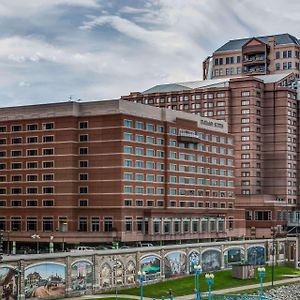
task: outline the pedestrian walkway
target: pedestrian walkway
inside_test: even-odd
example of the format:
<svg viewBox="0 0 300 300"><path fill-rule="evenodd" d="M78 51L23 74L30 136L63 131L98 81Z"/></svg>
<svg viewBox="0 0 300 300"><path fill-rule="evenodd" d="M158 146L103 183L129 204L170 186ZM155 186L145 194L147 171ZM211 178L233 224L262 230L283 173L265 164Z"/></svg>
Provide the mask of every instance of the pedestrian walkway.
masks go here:
<svg viewBox="0 0 300 300"><path fill-rule="evenodd" d="M260 285L261 284L251 284L253 285L248 285L230 288L218 290L212 290L213 295L214 294L238 294L242 291L253 289L259 289ZM105 298L109 297L111 298L115 298L115 294L100 294L98 295L87 295L79 297L73 298L69 298L67 299L74 300L84 299ZM295 277L297 278L289 278L281 280L274 281L274 286L277 285L291 284L292 283L300 282L300 277ZM190 300L195 299L195 294L192 294L188 295L178 296L174 295L175 300ZM130 295L119 294L118 297L134 299L140 299L140 296ZM264 288L272 286L272 282L267 282L265 283L264 284ZM152 300L152 298L147 297L143 297L144 300ZM201 294L206 295L206 291ZM159 297L155 298L159 300Z"/></svg>

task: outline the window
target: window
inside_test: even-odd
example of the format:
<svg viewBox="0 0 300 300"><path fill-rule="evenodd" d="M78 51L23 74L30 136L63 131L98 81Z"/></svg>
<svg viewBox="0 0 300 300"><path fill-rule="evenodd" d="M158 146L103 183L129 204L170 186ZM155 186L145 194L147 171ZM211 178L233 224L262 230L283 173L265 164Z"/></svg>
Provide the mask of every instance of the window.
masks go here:
<svg viewBox="0 0 300 300"><path fill-rule="evenodd" d="M79 167L82 168L87 168L88 166L88 161L79 161Z"/></svg>
<svg viewBox="0 0 300 300"><path fill-rule="evenodd" d="M53 217L43 217L43 230L44 232L48 232L53 231Z"/></svg>
<svg viewBox="0 0 300 300"><path fill-rule="evenodd" d="M125 217L125 231L127 232L131 232L132 230L132 217Z"/></svg>
<svg viewBox="0 0 300 300"><path fill-rule="evenodd" d="M27 162L27 169L31 169L38 168L38 163L36 162Z"/></svg>
<svg viewBox="0 0 300 300"><path fill-rule="evenodd" d="M37 143L38 141L38 137L27 137L27 143Z"/></svg>
<svg viewBox="0 0 300 300"><path fill-rule="evenodd" d="M36 207L38 203L37 200L27 200L26 203L27 206L32 207Z"/></svg>
<svg viewBox="0 0 300 300"><path fill-rule="evenodd" d="M53 168L54 166L54 162L52 161L44 161L43 164L43 168Z"/></svg>
<svg viewBox="0 0 300 300"><path fill-rule="evenodd" d="M43 141L44 143L53 142L54 140L54 136L43 136Z"/></svg>
<svg viewBox="0 0 300 300"><path fill-rule="evenodd" d="M22 142L22 138L13 138L12 140L12 144L21 144Z"/></svg>
<svg viewBox="0 0 300 300"><path fill-rule="evenodd" d="M1 138L3 139L0 139L0 145L3 145L7 143L7 140L5 138Z"/></svg>
<svg viewBox="0 0 300 300"><path fill-rule="evenodd" d="M14 132L22 131L22 126L20 125L12 125L11 130Z"/></svg>
<svg viewBox="0 0 300 300"><path fill-rule="evenodd" d="M124 140L128 141L132 141L132 133L130 133L124 132L123 136Z"/></svg>
<svg viewBox="0 0 300 300"><path fill-rule="evenodd" d="M133 124L132 120L124 120L124 127L129 128L131 128Z"/></svg>
<svg viewBox="0 0 300 300"><path fill-rule="evenodd" d="M54 193L54 187L43 187L43 193L46 194L50 194Z"/></svg>
<svg viewBox="0 0 300 300"><path fill-rule="evenodd" d="M54 206L54 200L43 200L43 206Z"/></svg>
<svg viewBox="0 0 300 300"><path fill-rule="evenodd" d="M5 126L0 126L0 132L6 132L7 131L7 127Z"/></svg>
<svg viewBox="0 0 300 300"><path fill-rule="evenodd" d="M49 130L54 129L54 123L46 123L44 124L43 124L42 128L45 130Z"/></svg>
<svg viewBox="0 0 300 300"><path fill-rule="evenodd" d="M43 174L43 181L53 181L54 179L54 174Z"/></svg>
<svg viewBox="0 0 300 300"><path fill-rule="evenodd" d="M87 155L88 153L88 148L84 147L85 148L79 148L79 154L82 155Z"/></svg>
<svg viewBox="0 0 300 300"><path fill-rule="evenodd" d="M113 221L112 217L105 217L104 220L104 232L111 232L113 227Z"/></svg>
<svg viewBox="0 0 300 300"><path fill-rule="evenodd" d="M280 63L276 63L275 68L276 66L276 70L280 70Z"/></svg>
<svg viewBox="0 0 300 300"><path fill-rule="evenodd" d="M154 125L152 124L147 123L146 126L147 131L154 131Z"/></svg>
<svg viewBox="0 0 300 300"><path fill-rule="evenodd" d="M84 129L88 128L88 122L86 121L82 121L84 122L79 122L79 127L80 129Z"/></svg>
<svg viewBox="0 0 300 300"><path fill-rule="evenodd" d="M27 189L27 194L37 194L38 192L38 188L36 187L30 187L28 188Z"/></svg>
<svg viewBox="0 0 300 300"><path fill-rule="evenodd" d="M88 192L88 187L79 187L79 193L82 194L87 194Z"/></svg>
<svg viewBox="0 0 300 300"><path fill-rule="evenodd" d="M135 126L136 129L141 129L142 130L144 128L143 123L144 122L136 121Z"/></svg>
<svg viewBox="0 0 300 300"><path fill-rule="evenodd" d="M100 222L99 217L92 217L91 220L91 231L94 232L99 232L100 230Z"/></svg>
<svg viewBox="0 0 300 300"><path fill-rule="evenodd" d="M19 207L22 206L22 201L20 200L12 200L11 202L11 206L15 207Z"/></svg>
<svg viewBox="0 0 300 300"><path fill-rule="evenodd" d="M21 217L11 217L11 230L14 231L21 231Z"/></svg>
<svg viewBox="0 0 300 300"><path fill-rule="evenodd" d="M36 231L37 229L37 218L35 217L27 217L27 222L26 227L27 231Z"/></svg>
<svg viewBox="0 0 300 300"><path fill-rule="evenodd" d="M27 175L27 181L37 181L38 180L38 176L36 175Z"/></svg>
<svg viewBox="0 0 300 300"><path fill-rule="evenodd" d="M28 124L27 127L28 132L29 131L33 131L38 130L38 125L36 124Z"/></svg>
<svg viewBox="0 0 300 300"><path fill-rule="evenodd" d="M36 149L28 149L27 152L27 156L37 156L38 154L38 150Z"/></svg>
<svg viewBox="0 0 300 300"><path fill-rule="evenodd" d="M22 156L22 151L20 150L12 150L11 152L11 156L14 157Z"/></svg>
<svg viewBox="0 0 300 300"><path fill-rule="evenodd" d="M54 155L54 149L52 148L45 148L47 149L43 149L43 155Z"/></svg>
<svg viewBox="0 0 300 300"><path fill-rule="evenodd" d="M14 163L11 163L11 169L21 169L22 167L22 163L18 163L20 162L16 163L18 162Z"/></svg>

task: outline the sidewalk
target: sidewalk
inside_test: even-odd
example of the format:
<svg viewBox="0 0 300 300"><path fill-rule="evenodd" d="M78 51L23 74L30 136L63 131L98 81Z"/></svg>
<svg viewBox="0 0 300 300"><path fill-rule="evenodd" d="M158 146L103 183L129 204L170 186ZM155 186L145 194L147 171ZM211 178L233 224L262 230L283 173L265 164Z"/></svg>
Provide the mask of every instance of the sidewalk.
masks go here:
<svg viewBox="0 0 300 300"><path fill-rule="evenodd" d="M213 295L214 294L240 294L238 293L245 290L254 289L258 289L260 286L260 284L251 284L253 285L248 285L237 287L218 290L212 290ZM73 298L67 298L71 300L73 299L75 300L82 299L105 298L109 297L111 298L115 298L115 294L100 294L98 295L87 295L79 297ZM274 286L278 285L295 283L296 282L300 282L300 277L295 277L297 278L289 278L281 280L274 281ZM188 295L178 296L174 295L174 299L177 300L190 300L195 299L195 294L192 294ZM118 297L121 298L140 299L140 296L131 295L119 294L118 293ZM264 287L269 287L273 284L270 282L266 282L268 283L264 283ZM144 300L152 300L152 298L147 297L143 297ZM206 295L206 292L203 292L202 295ZM161 298L157 298L155 299L159 299Z"/></svg>

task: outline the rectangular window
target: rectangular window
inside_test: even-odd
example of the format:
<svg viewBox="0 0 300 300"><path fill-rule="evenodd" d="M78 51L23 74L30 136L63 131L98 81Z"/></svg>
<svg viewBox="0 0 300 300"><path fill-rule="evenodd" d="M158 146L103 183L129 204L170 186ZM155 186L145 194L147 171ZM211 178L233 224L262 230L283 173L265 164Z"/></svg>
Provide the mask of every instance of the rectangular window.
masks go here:
<svg viewBox="0 0 300 300"><path fill-rule="evenodd" d="M38 130L38 125L36 124L28 124L27 127L28 132L29 131L33 131Z"/></svg>
<svg viewBox="0 0 300 300"><path fill-rule="evenodd" d="M46 148L48 149L43 149L43 155L54 155L54 149L52 148Z"/></svg>
<svg viewBox="0 0 300 300"><path fill-rule="evenodd" d="M84 122L79 122L79 129L84 129L88 128L88 122L86 121L82 121Z"/></svg>
<svg viewBox="0 0 300 300"><path fill-rule="evenodd" d="M43 142L45 143L54 142L54 136L43 136Z"/></svg>
<svg viewBox="0 0 300 300"><path fill-rule="evenodd" d="M54 123L46 123L42 125L43 130L49 130L54 129Z"/></svg>

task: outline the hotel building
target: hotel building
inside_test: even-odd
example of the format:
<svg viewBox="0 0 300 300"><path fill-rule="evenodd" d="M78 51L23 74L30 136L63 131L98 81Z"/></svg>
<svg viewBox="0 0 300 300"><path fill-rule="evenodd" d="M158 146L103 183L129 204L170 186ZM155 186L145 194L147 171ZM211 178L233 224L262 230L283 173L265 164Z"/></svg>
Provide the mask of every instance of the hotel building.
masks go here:
<svg viewBox="0 0 300 300"><path fill-rule="evenodd" d="M33 241L31 235L40 235L40 241L49 242L88 243L114 242L198 240L232 238L245 236L244 210L236 207L235 201L234 152L234 141L228 130L226 122L163 108L163 109L122 100L71 102L0 108L0 228L11 241L18 242ZM246 84L251 96L259 83L263 87L261 79ZM221 96L220 101L228 100L228 90L216 90ZM193 92L178 93L191 99ZM254 191L251 178L250 192Z"/></svg>
<svg viewBox="0 0 300 300"><path fill-rule="evenodd" d="M300 43L297 38L289 34L280 34L278 35L255 37L231 40L226 43L215 51L214 51L212 55L206 58L203 63L203 80L209 79L228 77L239 77L242 75L256 75L289 73L293 72L299 78L299 59Z"/></svg>
<svg viewBox="0 0 300 300"><path fill-rule="evenodd" d="M272 75L260 75L236 78L222 78L210 80L157 85L141 93L132 93L122 99L164 108L189 112L198 115L228 122L228 130L235 138L235 153L236 167L235 171L236 185L236 207L245 209L247 237L271 237L272 229L275 225L278 232L285 233L288 219L299 206L299 165L298 161L299 145L299 120L297 94L295 74L274 74Z"/></svg>

